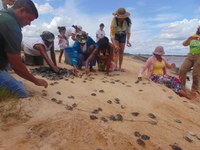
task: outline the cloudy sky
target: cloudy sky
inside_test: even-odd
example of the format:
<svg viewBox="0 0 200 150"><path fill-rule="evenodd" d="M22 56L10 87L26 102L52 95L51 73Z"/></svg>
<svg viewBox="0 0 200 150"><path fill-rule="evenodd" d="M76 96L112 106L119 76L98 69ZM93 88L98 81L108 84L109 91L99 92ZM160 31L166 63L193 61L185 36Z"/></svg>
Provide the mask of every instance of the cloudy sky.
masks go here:
<svg viewBox="0 0 200 150"><path fill-rule="evenodd" d="M200 24L200 0L33 0L37 7L39 12L39 17L37 20L33 21L31 26L23 27L23 33L25 38L38 38L43 30L48 30L52 32L57 36L58 35L57 26L71 26L74 24L81 25L85 31L89 33L89 35L95 39L95 34L98 28L100 23L105 23L105 33L109 38L110 24L113 17L112 13L116 11L120 7L124 7L127 11L131 13L130 17L132 21L132 32L131 39L132 47L128 48L126 47L125 51L129 53L140 54L151 54L154 49L157 45L161 45L165 47L166 54L172 54L185 55L189 51L188 47L183 47L182 42L189 36L195 33L197 28Z"/></svg>

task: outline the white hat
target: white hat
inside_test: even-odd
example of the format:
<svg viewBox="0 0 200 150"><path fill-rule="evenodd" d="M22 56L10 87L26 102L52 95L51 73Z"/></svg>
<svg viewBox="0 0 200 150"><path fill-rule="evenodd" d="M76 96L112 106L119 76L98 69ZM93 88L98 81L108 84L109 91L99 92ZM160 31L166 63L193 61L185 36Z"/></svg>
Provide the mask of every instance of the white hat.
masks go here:
<svg viewBox="0 0 200 150"><path fill-rule="evenodd" d="M164 55L165 54L164 49L162 46L157 46L154 51L153 54L162 55Z"/></svg>

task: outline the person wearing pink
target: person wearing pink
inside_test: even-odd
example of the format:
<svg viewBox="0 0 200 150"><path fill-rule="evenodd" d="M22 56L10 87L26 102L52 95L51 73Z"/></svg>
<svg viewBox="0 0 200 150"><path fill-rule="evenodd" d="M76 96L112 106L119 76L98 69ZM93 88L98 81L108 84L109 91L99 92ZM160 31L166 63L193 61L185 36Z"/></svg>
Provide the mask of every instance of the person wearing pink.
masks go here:
<svg viewBox="0 0 200 150"><path fill-rule="evenodd" d="M58 44L60 48L59 63L61 63L61 59L65 48L69 46L68 40L66 36L65 37L66 28L63 26L59 27L58 26L58 30L60 34L58 36Z"/></svg>
<svg viewBox="0 0 200 150"><path fill-rule="evenodd" d="M162 46L157 46L154 51L153 54L153 56L149 57L144 66L140 69L138 77L138 81L140 81L142 80L142 76L147 69L147 73L146 77L150 79L154 82L160 84L162 84L171 89L176 93L181 96L191 99L191 95L188 94L184 91L179 78L171 76L167 74L166 69L167 68L172 69L170 68L175 67L175 64L170 64L165 57L162 56L165 54L164 49Z"/></svg>

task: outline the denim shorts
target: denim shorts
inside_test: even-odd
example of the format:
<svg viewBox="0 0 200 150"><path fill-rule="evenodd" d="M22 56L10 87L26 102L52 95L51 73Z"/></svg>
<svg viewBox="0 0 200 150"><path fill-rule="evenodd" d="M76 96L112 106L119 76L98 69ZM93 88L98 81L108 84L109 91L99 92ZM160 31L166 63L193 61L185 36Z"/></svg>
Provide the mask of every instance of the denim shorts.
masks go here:
<svg viewBox="0 0 200 150"><path fill-rule="evenodd" d="M14 78L7 72L4 70L0 70L0 87L4 89L9 90L11 93L19 95L22 99L23 98L28 96L28 92L25 89L21 81L18 81Z"/></svg>
<svg viewBox="0 0 200 150"><path fill-rule="evenodd" d="M115 34L115 40L119 41L119 43L126 43L126 33L122 33L120 34Z"/></svg>

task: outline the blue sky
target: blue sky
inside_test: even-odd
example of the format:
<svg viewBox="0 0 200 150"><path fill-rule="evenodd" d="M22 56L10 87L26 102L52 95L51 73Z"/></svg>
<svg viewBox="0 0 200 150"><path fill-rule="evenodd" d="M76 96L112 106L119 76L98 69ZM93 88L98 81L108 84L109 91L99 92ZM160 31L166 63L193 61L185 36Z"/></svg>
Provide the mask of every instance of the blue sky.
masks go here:
<svg viewBox="0 0 200 150"><path fill-rule="evenodd" d="M132 48L127 48L126 46L125 52L137 54L151 54L154 49L157 45L161 45L165 47L166 54L172 54L185 55L189 51L188 47L183 47L182 42L189 36L195 33L197 28L200 24L200 0L129 0L33 0L37 7L39 11L39 17L37 20L33 21L31 26L23 28L24 38L39 38L39 36L43 30L48 30L52 32L56 35L58 35L57 26L63 25L67 27L74 24L81 25L85 31L89 33L89 35L95 39L95 34L98 28L100 23L105 23L105 28L106 34L109 38L110 24L113 17L112 13L116 11L120 7L124 7L127 11L131 13L132 27L131 29L132 33L131 38Z"/></svg>

